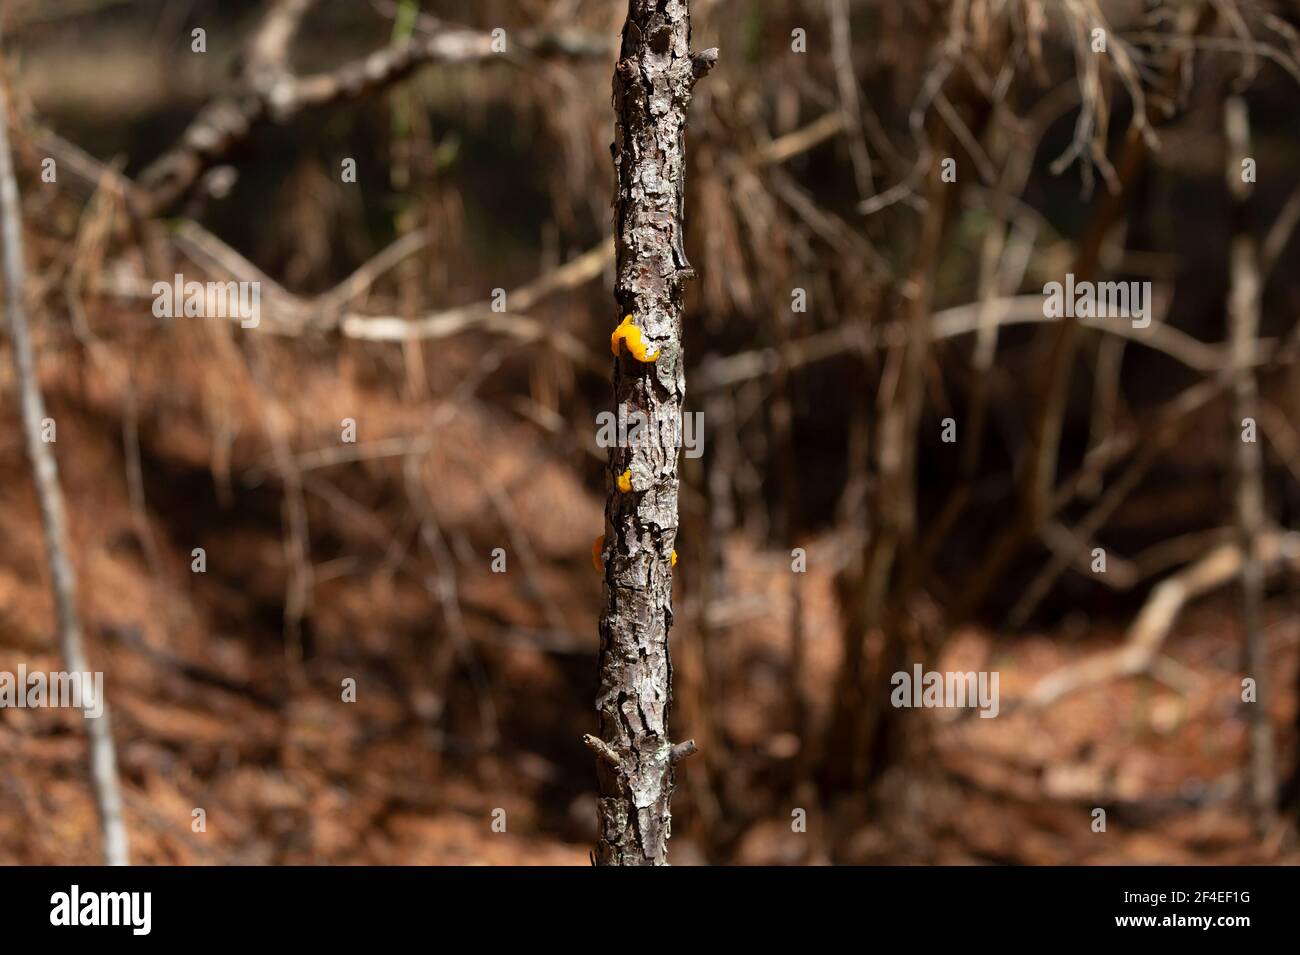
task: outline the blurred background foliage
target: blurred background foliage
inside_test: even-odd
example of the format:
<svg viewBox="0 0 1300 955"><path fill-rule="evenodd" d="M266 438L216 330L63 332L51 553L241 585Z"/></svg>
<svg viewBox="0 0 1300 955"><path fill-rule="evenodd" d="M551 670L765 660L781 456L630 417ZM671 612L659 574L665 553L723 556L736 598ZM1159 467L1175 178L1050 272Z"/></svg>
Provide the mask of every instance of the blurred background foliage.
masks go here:
<svg viewBox="0 0 1300 955"><path fill-rule="evenodd" d="M1286 543L1300 503L1300 380L1293 369L1300 285L1300 132L1297 9L1266 0L694 0L695 48L720 47L720 65L697 90L688 133L688 403L704 413L705 456L686 462L673 637L679 733L702 747L680 770L672 847L676 862L1294 862L1297 627L1293 561L1273 565L1264 616L1278 795L1274 820L1247 805L1240 618L1231 577L1189 598L1143 670L1035 706L1041 679L1120 646L1154 591L1233 538L1235 441L1227 325L1231 237L1254 235L1263 261L1258 373L1268 531ZM395 43L505 29L507 52L427 64L373 92L255 121L179 200L138 216L117 176L143 183L210 101L247 102L246 47L270 6L251 0L11 0L3 6L43 385L54 411L93 658L108 672L135 856L142 862L585 862L594 833L594 770L580 737L592 727L600 585L588 558L606 489L594 418L610 401L606 338L612 326L610 82L625 7L610 0L322 0L310 5L289 50L293 75L326 74ZM63 713L1 711L0 861L85 862L97 840L75 720ZM36 509L16 429L0 429L0 668L54 663ZM1045 323L1034 297L1067 274L1154 283L1162 338ZM271 279L263 327L153 318L144 289L173 275ZM887 707L890 673L925 668L1000 671L1004 714L989 721ZM1243 208L1227 192L1224 103L1244 97L1259 180ZM419 340L365 340L383 316L424 327ZM507 319L484 317L495 289L509 290ZM58 183L40 181L41 158L59 159ZM189 831L193 806L208 809L209 832ZM1107 834L1091 831L1093 807L1111 812ZM1107 550L1108 574L1091 572L1093 547ZM192 548L206 549L207 573L190 572ZM358 702L340 704L338 686L351 676ZM507 833L490 830L495 807L508 810ZM508 572L492 573L493 548L507 550Z"/></svg>

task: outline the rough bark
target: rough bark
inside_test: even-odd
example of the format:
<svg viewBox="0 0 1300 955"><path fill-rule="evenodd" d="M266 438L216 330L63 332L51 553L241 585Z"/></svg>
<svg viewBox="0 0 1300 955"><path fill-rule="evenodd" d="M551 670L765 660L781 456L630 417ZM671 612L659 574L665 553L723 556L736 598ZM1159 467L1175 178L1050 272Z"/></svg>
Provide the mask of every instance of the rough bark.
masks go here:
<svg viewBox="0 0 1300 955"><path fill-rule="evenodd" d="M23 248L21 210L8 134L9 106L7 92L0 82L0 217L2 221L5 300L25 442L37 491L54 598L60 647L66 669L73 673L88 673L76 600L75 576L68 550L67 521L56 461L51 447L42 439L42 423L46 416L24 305L26 274ZM100 716L87 719L91 780L103 834L103 852L106 865L128 865L128 843L107 703L102 701ZM86 700L85 707L93 708L92 701Z"/></svg>
<svg viewBox="0 0 1300 955"><path fill-rule="evenodd" d="M587 738L598 757L600 829L595 859L601 865L666 865L674 764L690 747L674 747L667 734L672 687L668 640L672 619L672 555L678 527L678 453L685 388L682 338L684 281L694 274L685 256L683 216L686 112L695 82L716 62L716 49L692 56L688 0L631 0L613 83L616 130L612 151L617 173L615 208L618 320L629 314L656 358L642 362L622 346L613 368L616 409L630 416L639 411L649 423L657 440L611 447L604 551L605 607L600 624L598 715L600 739ZM630 471L631 491L619 491L618 477Z"/></svg>

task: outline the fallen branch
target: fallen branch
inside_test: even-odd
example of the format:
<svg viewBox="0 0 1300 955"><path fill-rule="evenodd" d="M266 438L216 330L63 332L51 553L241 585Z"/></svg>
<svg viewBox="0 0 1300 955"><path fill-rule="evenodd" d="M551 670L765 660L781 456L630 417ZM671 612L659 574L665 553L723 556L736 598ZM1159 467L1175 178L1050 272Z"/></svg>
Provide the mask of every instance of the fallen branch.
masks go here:
<svg viewBox="0 0 1300 955"><path fill-rule="evenodd" d="M1242 550L1237 543L1228 543L1215 548L1195 563L1157 585L1126 635L1123 645L1060 668L1038 681L1025 701L1030 708L1046 707L1077 691L1114 680L1149 672L1156 661L1158 652L1179 614L1187 603L1236 579L1242 569ZM1280 563L1300 561L1300 531L1264 533L1256 542L1256 556L1264 569L1275 569Z"/></svg>

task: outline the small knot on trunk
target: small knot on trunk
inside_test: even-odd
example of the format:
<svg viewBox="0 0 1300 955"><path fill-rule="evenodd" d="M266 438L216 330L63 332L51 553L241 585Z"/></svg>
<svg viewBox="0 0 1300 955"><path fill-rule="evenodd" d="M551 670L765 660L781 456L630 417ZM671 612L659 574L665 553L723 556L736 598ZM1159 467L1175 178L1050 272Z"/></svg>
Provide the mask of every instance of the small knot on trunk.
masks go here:
<svg viewBox="0 0 1300 955"><path fill-rule="evenodd" d="M691 56L692 73L697 80L703 78L716 66L719 56L719 48L714 47L699 52Z"/></svg>

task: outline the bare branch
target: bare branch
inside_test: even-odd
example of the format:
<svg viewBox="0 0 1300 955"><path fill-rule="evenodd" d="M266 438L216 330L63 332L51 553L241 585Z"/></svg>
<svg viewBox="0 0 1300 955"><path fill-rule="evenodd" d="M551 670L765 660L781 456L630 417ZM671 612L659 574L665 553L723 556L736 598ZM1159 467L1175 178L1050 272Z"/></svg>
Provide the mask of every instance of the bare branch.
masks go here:
<svg viewBox="0 0 1300 955"><path fill-rule="evenodd" d="M584 734L583 739L584 744L609 766L616 771L621 770L622 762L620 758L610 746L602 740L590 734Z"/></svg>
<svg viewBox="0 0 1300 955"><path fill-rule="evenodd" d="M1262 834L1271 830L1275 819L1276 775L1272 726L1269 711L1271 680L1266 638L1262 628L1265 576L1255 543L1263 533L1265 522L1262 451L1256 434L1249 441L1239 429L1258 416L1258 387L1253 368L1260 317L1262 288L1257 243L1246 222L1247 203L1254 188L1243 174L1243 162L1250 153L1250 122L1245 98L1234 94L1225 101L1226 167L1227 187L1233 202L1233 232L1230 242L1229 334L1231 343L1233 379L1233 420L1231 427L1235 439L1236 517L1238 546L1243 556L1241 570L1241 607L1246 675L1256 682L1256 698L1246 705L1250 743L1250 795L1257 828Z"/></svg>
<svg viewBox="0 0 1300 955"><path fill-rule="evenodd" d="M1052 705L1069 694L1116 679L1148 672L1171 627L1186 603L1235 579L1241 572L1242 552L1237 544L1225 544L1216 548L1192 565L1167 579L1154 588L1144 607L1130 628L1121 647L1100 653L1061 668L1039 680L1029 694L1027 702L1030 707L1039 708ZM1268 533L1257 541L1257 554L1262 566L1271 567L1285 561L1295 562L1300 556L1300 532Z"/></svg>
<svg viewBox="0 0 1300 955"><path fill-rule="evenodd" d="M670 761L675 764L698 752L698 747L694 739L690 739L685 741L674 744L670 751Z"/></svg>
<svg viewBox="0 0 1300 955"><path fill-rule="evenodd" d="M144 194L143 215L159 215L190 193L205 173L226 158L264 122L283 123L305 109L358 98L402 80L425 65L478 62L500 54L497 40L489 33L465 29L443 29L432 34L404 39L331 71L296 78L284 65L288 44L307 4L304 0L291 0L274 6L252 44L252 57L236 91L205 106L173 147L148 166L138 178ZM608 53L608 45L581 43L571 36L528 32L514 41L526 52L589 57L597 50Z"/></svg>
<svg viewBox="0 0 1300 955"><path fill-rule="evenodd" d="M14 174L8 129L9 106L7 89L0 82L0 228L3 234L6 305L25 441L38 496L57 618L59 641L65 666L71 673L88 674L82 627L76 604L76 578L69 552L67 520L56 460L50 445L42 439L43 423L47 417L26 316L24 297L26 283L20 199ZM127 833L123 817L123 803L106 700L86 701L91 780L102 831L105 864L129 865ZM91 708L100 710L97 716L90 716Z"/></svg>

